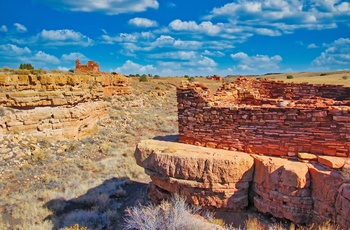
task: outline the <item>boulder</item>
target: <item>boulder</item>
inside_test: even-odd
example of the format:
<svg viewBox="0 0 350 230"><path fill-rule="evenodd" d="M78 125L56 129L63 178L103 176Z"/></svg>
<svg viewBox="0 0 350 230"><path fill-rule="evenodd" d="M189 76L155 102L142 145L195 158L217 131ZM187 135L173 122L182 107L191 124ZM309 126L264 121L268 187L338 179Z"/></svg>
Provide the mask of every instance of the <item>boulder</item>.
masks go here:
<svg viewBox="0 0 350 230"><path fill-rule="evenodd" d="M313 201L312 200L310 186L310 176L306 164L276 157L272 157L253 155L255 164L255 170L253 182L253 199L254 205L260 212L269 213L276 217L289 219L295 223L302 224L308 223L312 217L311 214Z"/></svg>
<svg viewBox="0 0 350 230"><path fill-rule="evenodd" d="M146 173L150 175L154 185L170 193L178 193L184 195L189 202L206 207L228 210L240 210L244 208L248 205L248 197L249 183L252 179L253 175L253 159L246 153L215 149L170 142L151 140L144 140L139 143L135 151L136 162L141 166L145 168Z"/></svg>

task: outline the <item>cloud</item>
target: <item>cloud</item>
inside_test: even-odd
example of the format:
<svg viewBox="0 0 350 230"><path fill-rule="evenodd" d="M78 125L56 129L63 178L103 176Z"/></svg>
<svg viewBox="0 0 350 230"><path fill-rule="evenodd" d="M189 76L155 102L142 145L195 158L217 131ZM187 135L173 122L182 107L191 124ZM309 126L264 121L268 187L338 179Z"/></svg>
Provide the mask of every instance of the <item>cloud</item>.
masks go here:
<svg viewBox="0 0 350 230"><path fill-rule="evenodd" d="M266 55L262 55L258 54L254 56L250 56L243 52L237 52L239 53L231 54L230 57L234 60L238 62L238 64L233 68L240 70L250 72L258 71L262 70L266 70L271 72L275 71L279 69L279 64L282 60L281 56L277 55L270 57Z"/></svg>
<svg viewBox="0 0 350 230"><path fill-rule="evenodd" d="M197 55L196 52L192 51L175 51L173 52L166 52L150 54L149 56L150 58L159 59L167 59L184 60L190 60L195 59Z"/></svg>
<svg viewBox="0 0 350 230"><path fill-rule="evenodd" d="M27 28L23 25L18 23L14 23L15 28L17 32L22 33L23 33L27 32Z"/></svg>
<svg viewBox="0 0 350 230"><path fill-rule="evenodd" d="M36 56L34 56L29 59L35 62L43 62L53 64L59 64L60 62L60 60L56 57L52 55L46 53L42 51L38 51L35 55Z"/></svg>
<svg viewBox="0 0 350 230"><path fill-rule="evenodd" d="M184 31L199 32L204 33L208 35L214 35L218 34L221 30L221 26L224 24L214 25L212 22L208 21L204 21L199 24L198 24L194 21L181 21L180 19L176 19L169 24L169 26L172 30L179 31Z"/></svg>
<svg viewBox="0 0 350 230"><path fill-rule="evenodd" d="M202 19L209 20L214 18L218 18L226 20L232 24L249 31L253 31L256 33L271 36L278 36L284 33L291 33L298 29L320 30L323 29L336 28L338 23L344 22L344 18L349 16L350 3L334 0L329 1L323 0L301 1L277 0L270 0L266 1L254 0L250 1L246 0L239 0L236 2L228 3L220 7L215 8L206 16Z"/></svg>
<svg viewBox="0 0 350 230"><path fill-rule="evenodd" d="M7 32L8 32L7 26L6 25L2 25L0 28L0 32L6 33Z"/></svg>
<svg viewBox="0 0 350 230"><path fill-rule="evenodd" d="M350 39L348 38L339 38L330 44L326 45L327 47L325 51L323 52L317 57L312 61L312 66L321 67L323 67L329 69L342 69L346 68L348 69L350 65Z"/></svg>
<svg viewBox="0 0 350 230"><path fill-rule="evenodd" d="M127 75L130 74L146 74L154 72L157 69L152 65L142 65L135 63L130 60L128 60L120 67L119 67L112 71L125 74Z"/></svg>
<svg viewBox="0 0 350 230"><path fill-rule="evenodd" d="M93 40L86 36L80 33L73 30L66 29L60 30L45 30L45 29L34 38L34 42L38 42L38 39L42 42L47 45L62 46L69 45L86 46L84 47L93 45Z"/></svg>
<svg viewBox="0 0 350 230"><path fill-rule="evenodd" d="M159 5L158 0L115 0L83 1L61 0L55 0L57 1L49 0L39 0L42 2L52 6L58 9L62 9L71 11L86 12L99 12L110 15L114 15L126 13L143 12L149 8L158 9Z"/></svg>
<svg viewBox="0 0 350 230"><path fill-rule="evenodd" d="M141 18L138 17L131 19L128 21L129 25L133 25L133 26L146 28L153 27L157 27L158 25L158 23L156 21L145 18Z"/></svg>
<svg viewBox="0 0 350 230"><path fill-rule="evenodd" d="M214 51L205 50L205 51L201 53L204 55L209 56L222 57L226 55L222 52L220 51Z"/></svg>
<svg viewBox="0 0 350 230"><path fill-rule="evenodd" d="M57 69L61 71L69 71L69 68L65 67L58 66Z"/></svg>
<svg viewBox="0 0 350 230"><path fill-rule="evenodd" d="M81 61L86 61L89 59L86 56L81 53L77 52L73 52L68 54L63 54L61 58L64 61L76 61L74 60L79 59Z"/></svg>
<svg viewBox="0 0 350 230"><path fill-rule="evenodd" d="M311 49L318 48L318 46L316 44L312 43L308 45L307 48Z"/></svg>
<svg viewBox="0 0 350 230"><path fill-rule="evenodd" d="M17 56L26 55L31 53L31 50L27 47L21 48L15 45L11 44L8 44L4 45L0 45L0 52L2 55Z"/></svg>
<svg viewBox="0 0 350 230"><path fill-rule="evenodd" d="M109 44L113 44L123 42L128 42L135 43L138 39L138 35L135 34L121 33L113 37L105 34L101 36L103 43Z"/></svg>

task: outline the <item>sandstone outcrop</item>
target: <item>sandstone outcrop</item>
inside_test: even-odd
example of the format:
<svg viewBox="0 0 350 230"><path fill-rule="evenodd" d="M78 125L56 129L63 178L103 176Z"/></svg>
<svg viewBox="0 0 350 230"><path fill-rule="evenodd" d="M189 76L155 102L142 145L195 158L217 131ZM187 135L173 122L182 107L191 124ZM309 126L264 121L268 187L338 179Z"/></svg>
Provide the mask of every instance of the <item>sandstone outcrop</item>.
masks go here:
<svg viewBox="0 0 350 230"><path fill-rule="evenodd" d="M277 157L257 155L240 152L209 148L179 143L150 140L143 140L136 146L135 157L138 164L145 168L145 172L150 175L152 181L148 189L148 196L155 202L168 197L172 192L184 195L188 202L208 208L235 211L242 210L248 207L249 201L259 212L268 213L279 218L284 218L298 224L322 223L331 221L345 229L350 228L350 222L348 218L350 214L350 179L348 174L339 169L335 170L322 165L321 162L313 161L309 163L300 162L295 159L284 159Z"/></svg>
<svg viewBox="0 0 350 230"><path fill-rule="evenodd" d="M108 117L107 104L104 99L109 96L123 94L131 94L131 89L130 84L127 78L121 75L103 74L91 75L65 74L29 75L0 75L0 136L7 133L26 132L38 136L46 136L54 138L64 138L79 137L83 135L90 129L101 119Z"/></svg>
<svg viewBox="0 0 350 230"><path fill-rule="evenodd" d="M171 193L178 193L184 195L188 201L194 204L212 208L234 210L241 210L248 206L248 193L249 183L252 179L253 175L253 158L244 153L221 150L210 149L182 144L151 140L145 140L138 144L135 153L135 157L138 164L145 168L147 174L149 174L155 187L151 188L153 193L158 193L162 190L154 191L157 187ZM155 200L158 198L153 196L151 197Z"/></svg>
<svg viewBox="0 0 350 230"><path fill-rule="evenodd" d="M348 124L350 120L350 87L345 87L333 85L319 85L288 83L279 82L268 80L258 80L242 77L234 82L225 84L213 95L204 84L194 84L177 87L179 134L179 142L209 147L233 150L267 155L286 156L296 156L301 152L323 155L345 157L350 157L350 128Z"/></svg>

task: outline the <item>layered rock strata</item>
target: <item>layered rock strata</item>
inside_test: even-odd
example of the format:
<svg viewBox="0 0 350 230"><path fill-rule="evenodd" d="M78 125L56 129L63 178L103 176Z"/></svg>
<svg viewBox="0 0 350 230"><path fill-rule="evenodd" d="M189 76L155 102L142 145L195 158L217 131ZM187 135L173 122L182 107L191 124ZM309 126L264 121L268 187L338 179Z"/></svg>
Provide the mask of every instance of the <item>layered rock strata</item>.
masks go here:
<svg viewBox="0 0 350 230"><path fill-rule="evenodd" d="M243 77L232 83L225 84L214 96L205 85L195 83L178 87L177 91L179 132L179 142L209 147L269 155L286 156L297 156L301 151L321 155L350 157L350 87L346 87L330 85L315 85L277 82L268 80L256 80Z"/></svg>
<svg viewBox="0 0 350 230"><path fill-rule="evenodd" d="M0 135L9 133L26 132L36 136L46 136L59 139L63 137L65 138L78 137L82 136L96 124L101 119L108 117L107 104L104 100L108 96L124 94L131 94L131 89L130 84L127 78L121 75L104 74L92 75L58 74L34 75L0 75Z"/></svg>
<svg viewBox="0 0 350 230"><path fill-rule="evenodd" d="M312 154L300 154L299 161L239 152L208 148L178 143L152 140L143 140L136 146L135 157L138 165L145 168L145 172L150 175L152 181L148 189L148 195L154 202L166 198L173 193L183 194L188 202L208 208L234 211L243 210L248 207L249 201L259 212L268 213L279 218L284 218L298 224L322 223L330 221L345 229L350 228L350 222L348 218L350 214L350 180L346 165L339 169L333 169L324 164L313 157L311 161L303 162L305 157L311 158ZM332 161L337 162L335 157Z"/></svg>
<svg viewBox="0 0 350 230"><path fill-rule="evenodd" d="M171 193L176 193L184 195L187 201L197 205L219 209L240 210L248 206L248 193L249 183L252 179L253 175L253 158L244 153L210 149L182 144L151 140L145 140L138 144L135 153L136 160L139 165L145 168L146 173L150 175L154 186ZM152 197L154 200L158 197Z"/></svg>

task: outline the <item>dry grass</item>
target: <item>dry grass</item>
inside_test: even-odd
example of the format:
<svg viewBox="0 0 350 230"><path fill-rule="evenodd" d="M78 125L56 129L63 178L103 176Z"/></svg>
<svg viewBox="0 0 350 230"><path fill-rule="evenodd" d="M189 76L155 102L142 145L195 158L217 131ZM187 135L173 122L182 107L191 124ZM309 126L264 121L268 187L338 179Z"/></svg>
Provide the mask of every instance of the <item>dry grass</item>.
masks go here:
<svg viewBox="0 0 350 230"><path fill-rule="evenodd" d="M157 229L168 230L179 229L183 230L206 229L230 229L220 222L223 226L221 226L214 223L219 221L213 218L211 214L206 211L205 215L201 215L199 207L190 206L186 203L185 199L179 196L175 195L171 199L170 201L163 201L160 205L156 206L152 204L145 206L139 205L132 208L128 210L128 218L124 221L126 221L125 230L153 230Z"/></svg>

